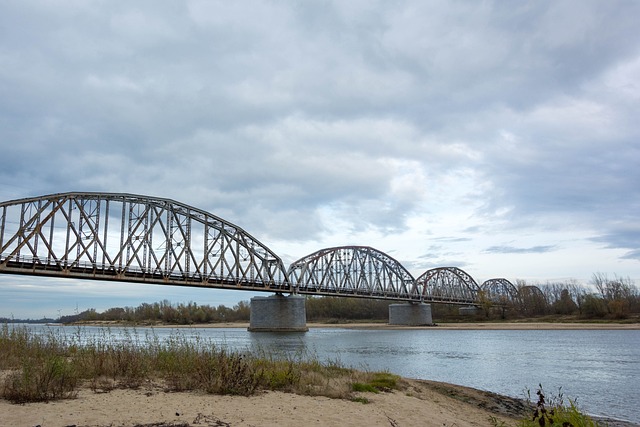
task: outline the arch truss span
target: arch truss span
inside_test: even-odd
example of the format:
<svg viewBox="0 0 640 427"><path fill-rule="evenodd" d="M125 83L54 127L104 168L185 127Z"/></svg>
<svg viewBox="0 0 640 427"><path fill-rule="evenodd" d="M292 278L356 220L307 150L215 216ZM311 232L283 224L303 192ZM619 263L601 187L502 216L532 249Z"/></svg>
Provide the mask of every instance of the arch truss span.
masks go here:
<svg viewBox="0 0 640 427"><path fill-rule="evenodd" d="M456 267L441 267L428 270L416 279L416 285L423 301L448 303L457 304L476 304L478 295L479 287L473 278L463 270Z"/></svg>
<svg viewBox="0 0 640 427"><path fill-rule="evenodd" d="M540 288L534 285L526 285L518 288L517 294L518 298L521 302L528 300L537 300L547 303L546 297Z"/></svg>
<svg viewBox="0 0 640 427"><path fill-rule="evenodd" d="M502 278L493 278L495 279L490 279L484 282L480 287L487 299L492 302L500 304L507 304L516 302L518 298L518 290L509 280Z"/></svg>
<svg viewBox="0 0 640 427"><path fill-rule="evenodd" d="M128 194L71 192L10 201L0 203L0 272L4 273L40 275L208 287L287 292L291 289L283 262L275 253L239 227L205 211L168 199Z"/></svg>
<svg viewBox="0 0 640 427"><path fill-rule="evenodd" d="M412 300L419 300L419 296L415 291L413 276L396 260L379 250L365 246L344 246L323 249L302 258L291 264L287 273L296 292L304 294L354 296L385 299Z"/></svg>

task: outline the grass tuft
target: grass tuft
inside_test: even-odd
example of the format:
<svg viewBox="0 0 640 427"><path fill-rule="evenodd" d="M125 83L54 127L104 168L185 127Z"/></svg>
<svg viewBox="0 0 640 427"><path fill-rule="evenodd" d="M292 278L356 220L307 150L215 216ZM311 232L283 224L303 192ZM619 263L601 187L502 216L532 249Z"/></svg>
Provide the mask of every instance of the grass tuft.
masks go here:
<svg viewBox="0 0 640 427"><path fill-rule="evenodd" d="M354 392L372 392L370 393L388 392L399 388L399 379L401 378L396 375L386 372L376 372L372 373L366 374L366 382L353 382L351 386Z"/></svg>
<svg viewBox="0 0 640 427"><path fill-rule="evenodd" d="M381 391L378 389L370 384L356 382L352 384L352 390L355 392L365 392L378 393Z"/></svg>
<svg viewBox="0 0 640 427"><path fill-rule="evenodd" d="M381 391L390 391L398 388L399 376L386 372L377 372L372 374L372 378L369 383L375 388Z"/></svg>

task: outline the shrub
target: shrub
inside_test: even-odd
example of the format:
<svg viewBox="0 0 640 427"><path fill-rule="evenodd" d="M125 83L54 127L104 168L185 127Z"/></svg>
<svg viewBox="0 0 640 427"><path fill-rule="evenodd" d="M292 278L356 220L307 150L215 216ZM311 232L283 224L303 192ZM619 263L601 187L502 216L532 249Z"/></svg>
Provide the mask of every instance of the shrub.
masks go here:
<svg viewBox="0 0 640 427"><path fill-rule="evenodd" d="M630 305L628 300L622 299L615 299L608 302L607 306L609 311L614 319L624 319L628 318L630 310L629 309Z"/></svg>
<svg viewBox="0 0 640 427"><path fill-rule="evenodd" d="M582 307L582 311L583 315L587 318L600 318L604 317L607 313L607 307L606 302L602 299L594 295L586 295L583 302Z"/></svg>
<svg viewBox="0 0 640 427"><path fill-rule="evenodd" d="M76 372L68 361L59 356L52 356L42 360L25 360L21 369L10 374L6 380L2 392L2 397L14 403L21 403L73 398L77 395L76 390L78 382Z"/></svg>
<svg viewBox="0 0 640 427"><path fill-rule="evenodd" d="M523 427L599 427L599 424L589 417L581 413L578 409L574 401L569 400L569 406L564 405L563 396L560 391L557 398L547 402L541 384L536 392L538 399L531 419L522 420L518 426Z"/></svg>

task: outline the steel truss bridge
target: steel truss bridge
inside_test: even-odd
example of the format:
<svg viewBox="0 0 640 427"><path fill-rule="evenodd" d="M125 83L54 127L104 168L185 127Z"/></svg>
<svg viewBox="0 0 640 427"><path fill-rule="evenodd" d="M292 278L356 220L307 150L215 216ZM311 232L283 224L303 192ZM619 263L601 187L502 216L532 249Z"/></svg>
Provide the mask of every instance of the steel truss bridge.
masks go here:
<svg viewBox="0 0 640 427"><path fill-rule="evenodd" d="M293 262L287 269L279 256L240 227L207 212L172 200L131 194L70 192L9 201L0 203L0 273L227 289L332 296L346 296L416 302L427 302L478 305L488 301L500 304L516 301L519 292L507 279L491 279L479 286L470 275L455 266L430 269L416 279L400 262L382 252L367 246L348 246L323 249Z"/></svg>

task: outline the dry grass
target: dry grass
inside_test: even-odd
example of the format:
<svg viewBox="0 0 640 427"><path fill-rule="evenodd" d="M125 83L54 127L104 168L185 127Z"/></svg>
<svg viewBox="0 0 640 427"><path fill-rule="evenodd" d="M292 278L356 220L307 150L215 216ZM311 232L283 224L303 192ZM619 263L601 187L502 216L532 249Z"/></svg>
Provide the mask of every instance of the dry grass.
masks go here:
<svg viewBox="0 0 640 427"><path fill-rule="evenodd" d="M346 368L337 363L321 363L309 355L290 358L284 358L266 354L255 355L232 352L201 339L189 339L177 333L164 341L153 334L141 338L138 334L127 332L116 337L107 330L97 337L83 336L82 328L72 335L51 332L39 335L26 327L10 327L5 324L0 328L0 371L9 371L0 382L0 397L16 403L74 398L79 386L86 385L96 392L108 392L115 388L137 388L147 382L160 382L167 391L196 390L214 394L250 395L259 390L276 390L307 395L317 395L346 399L357 399L358 384L367 384L376 391L397 388L398 377L385 373L369 373Z"/></svg>

